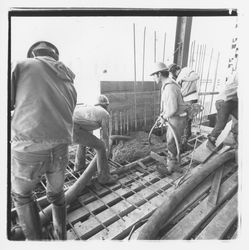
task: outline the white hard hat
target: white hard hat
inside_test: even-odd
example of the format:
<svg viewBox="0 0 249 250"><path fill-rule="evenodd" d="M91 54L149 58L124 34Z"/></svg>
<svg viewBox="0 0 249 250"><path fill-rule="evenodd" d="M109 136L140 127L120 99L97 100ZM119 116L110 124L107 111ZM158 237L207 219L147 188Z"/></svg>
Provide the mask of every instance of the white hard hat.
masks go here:
<svg viewBox="0 0 249 250"><path fill-rule="evenodd" d="M94 105L109 105L109 99L104 95L100 95L97 99L97 103Z"/></svg>
<svg viewBox="0 0 249 250"><path fill-rule="evenodd" d="M152 73L149 75L152 75L159 72L164 71L169 71L168 67L162 62L156 62L153 67Z"/></svg>

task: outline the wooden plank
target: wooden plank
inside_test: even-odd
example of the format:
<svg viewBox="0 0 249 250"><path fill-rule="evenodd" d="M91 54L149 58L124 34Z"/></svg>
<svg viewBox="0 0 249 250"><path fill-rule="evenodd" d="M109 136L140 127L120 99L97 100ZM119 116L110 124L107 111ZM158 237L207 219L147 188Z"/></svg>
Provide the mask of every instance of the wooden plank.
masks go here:
<svg viewBox="0 0 249 250"><path fill-rule="evenodd" d="M139 213L147 215L146 211L150 210L154 211L159 204L161 203L163 195L157 195L155 198L156 191L160 191L162 188L167 189L167 188L172 189L171 185L163 179L157 182L152 184L149 188L143 189L136 194L131 196L126 199L128 201L122 201L112 206L112 210L119 214L121 216L125 216L125 220L127 223L128 218L127 214L131 212L136 214L139 210ZM84 225L75 225L75 229L77 232L83 239L88 237L93 236L93 238L98 238L102 239L103 236L101 235L103 232L101 231L103 228L96 224L94 219L90 218L90 219L82 223ZM107 226L108 226L109 233L110 229L109 225L113 223L120 228L121 223L123 227L124 222L120 222L119 218L112 212L110 210L106 210L99 214L95 216ZM179 174L173 173L170 179L174 179L179 178ZM134 209L136 208L130 204L135 203L135 205L141 207L138 209ZM87 224L88 230L82 230L85 224ZM151 200L148 202L146 202L146 199ZM100 233L96 233L99 229ZM134 222L134 217L133 220L129 222ZM104 234L107 233L104 229ZM113 231L116 232L117 228Z"/></svg>
<svg viewBox="0 0 249 250"><path fill-rule="evenodd" d="M231 226L235 221L238 215L238 209L237 211L238 203L238 199L237 192L225 205L212 220L203 230L196 238L197 239L203 239L207 240L212 239L223 239L223 238Z"/></svg>
<svg viewBox="0 0 249 250"><path fill-rule="evenodd" d="M193 150L193 154L189 155L189 157L193 157L192 159L198 162L204 163L205 162L210 158L215 155L223 153L229 149L231 147L227 146L222 146L222 143L218 144L220 145L216 144L217 145L218 145L216 149L220 151L210 151L207 147L206 145L208 140L205 140L194 152ZM223 147L220 149L218 148L220 147Z"/></svg>
<svg viewBox="0 0 249 250"><path fill-rule="evenodd" d="M173 213L171 218L162 228L162 232L164 227L165 228L171 223L176 220L178 220L177 217L189 208L192 204L196 202L204 195L205 195L211 186L212 182L212 177L211 175L208 177L189 194L184 200L176 209ZM237 165L233 163L229 163L224 166L223 176L225 176L231 172L232 171L234 171L234 167ZM131 236L131 240L136 239L143 227L143 226L137 228Z"/></svg>
<svg viewBox="0 0 249 250"><path fill-rule="evenodd" d="M162 239L171 239L169 240L178 239L188 239L200 226L213 212L216 209L211 207L207 206L207 201L208 197L206 197L202 202L187 215L172 228ZM217 205L218 204L220 204L225 200L236 190L238 185L237 176L237 172L231 176L226 182L221 185L220 194Z"/></svg>
<svg viewBox="0 0 249 250"><path fill-rule="evenodd" d="M155 160L165 165L166 167L166 157L161 156L158 154L152 151L151 150L150 155L154 160Z"/></svg>
<svg viewBox="0 0 249 250"><path fill-rule="evenodd" d="M223 173L223 167L222 165L214 174L214 176L210 193L208 199L208 205L215 207L217 202L220 188L221 181Z"/></svg>
<svg viewBox="0 0 249 250"><path fill-rule="evenodd" d="M100 84L100 89L102 94L105 94L115 92L129 92L134 91L134 81L101 81ZM156 85L154 88L154 83L151 81L144 81L146 82L137 81L136 84L136 88L137 92L147 91L150 92L154 90L154 89L159 90L160 86Z"/></svg>
<svg viewBox="0 0 249 250"><path fill-rule="evenodd" d="M207 140L205 140L200 146L196 148L196 149L193 153L193 160L200 162L202 162L206 161L208 157L210 157L213 153L213 151L210 151L206 146ZM226 126L225 128L217 139L216 144L217 147L219 147L227 136L228 135L231 128L231 122L229 122Z"/></svg>
<svg viewBox="0 0 249 250"><path fill-rule="evenodd" d="M99 200L92 194L88 193L79 197L78 201L84 206L77 209L76 209L68 214L68 220L73 224L80 220L84 217L90 216L89 210L94 213L96 213L96 211L102 211L107 208L106 207L105 203L106 204L111 206L112 204L116 203L121 200L121 196L130 196L134 194L134 192L137 192L141 190L146 186L143 186L150 183L148 182L153 182L158 179L158 174L154 172L146 176L144 174L142 177L145 182L144 183L140 182L135 182L135 180L131 180L131 177L127 177L123 178L122 182L125 184L125 180L127 182L133 181L129 186L129 188L124 188L124 186L119 185L119 189L115 189L111 194L110 190L106 189L103 187L105 190L100 190L97 194L100 198ZM139 177L139 173L138 175L133 177L135 178ZM104 191L105 191L106 195L104 197L103 194Z"/></svg>

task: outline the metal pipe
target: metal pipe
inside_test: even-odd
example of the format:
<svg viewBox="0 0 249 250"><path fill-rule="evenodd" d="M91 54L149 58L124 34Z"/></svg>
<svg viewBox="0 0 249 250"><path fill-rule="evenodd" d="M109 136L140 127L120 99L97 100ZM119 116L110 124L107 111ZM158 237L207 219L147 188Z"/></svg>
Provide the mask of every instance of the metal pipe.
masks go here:
<svg viewBox="0 0 249 250"><path fill-rule="evenodd" d="M202 168L198 171L192 174L192 176L178 188L168 197L164 201L159 208L156 209L156 210L143 227L138 236L138 240L151 240L156 239L158 233L162 227L170 218L170 217L175 210L193 189L217 169L227 162L235 158L235 150L231 150L213 158L212 160L202 164Z"/></svg>

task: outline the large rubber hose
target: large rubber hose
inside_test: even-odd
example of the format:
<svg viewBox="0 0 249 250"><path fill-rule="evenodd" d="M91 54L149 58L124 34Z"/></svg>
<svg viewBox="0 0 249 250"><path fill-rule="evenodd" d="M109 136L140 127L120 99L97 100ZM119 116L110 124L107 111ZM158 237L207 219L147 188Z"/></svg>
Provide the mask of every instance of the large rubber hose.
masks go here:
<svg viewBox="0 0 249 250"><path fill-rule="evenodd" d="M175 132L174 129L168 120L165 120L166 127L167 125L170 129L173 135L175 141L177 152L177 159L179 163L181 162L180 151L179 141L178 140ZM148 138L149 144L151 144L151 136L153 131L156 126L158 121L160 118L159 116L158 118L152 127L149 133Z"/></svg>
<svg viewBox="0 0 249 250"><path fill-rule="evenodd" d="M156 210L143 227L138 237L139 240L151 240L156 239L158 233L162 227L167 221L175 210L193 189L205 179L209 175L228 161L235 159L235 150L231 150L215 157L211 160L203 164L201 169L197 172L193 174L190 178L177 189L168 197L166 199L159 208L156 209Z"/></svg>

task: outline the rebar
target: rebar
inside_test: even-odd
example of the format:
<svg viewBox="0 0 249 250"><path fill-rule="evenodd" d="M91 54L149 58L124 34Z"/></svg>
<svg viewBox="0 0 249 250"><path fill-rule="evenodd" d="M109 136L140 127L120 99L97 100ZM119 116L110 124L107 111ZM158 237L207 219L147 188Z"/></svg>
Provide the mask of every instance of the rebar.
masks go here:
<svg viewBox="0 0 249 250"><path fill-rule="evenodd" d="M216 87L217 75L218 68L219 64L220 53L218 52L217 60L215 72L214 80L212 92L214 92ZM209 113L211 113L213 102L214 93L211 98L210 110Z"/></svg>

